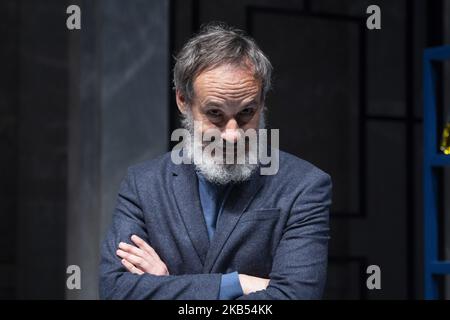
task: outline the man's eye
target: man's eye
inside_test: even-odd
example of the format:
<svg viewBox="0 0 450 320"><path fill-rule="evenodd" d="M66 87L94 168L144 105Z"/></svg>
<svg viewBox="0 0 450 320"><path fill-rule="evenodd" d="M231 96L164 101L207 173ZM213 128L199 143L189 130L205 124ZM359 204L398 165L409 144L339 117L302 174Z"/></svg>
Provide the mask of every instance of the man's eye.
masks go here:
<svg viewBox="0 0 450 320"><path fill-rule="evenodd" d="M254 113L254 109L252 108L247 108L243 110L240 113L240 114L245 116L252 115Z"/></svg>
<svg viewBox="0 0 450 320"><path fill-rule="evenodd" d="M221 116L221 112L218 110L209 110L207 113L207 115L213 117L217 117Z"/></svg>

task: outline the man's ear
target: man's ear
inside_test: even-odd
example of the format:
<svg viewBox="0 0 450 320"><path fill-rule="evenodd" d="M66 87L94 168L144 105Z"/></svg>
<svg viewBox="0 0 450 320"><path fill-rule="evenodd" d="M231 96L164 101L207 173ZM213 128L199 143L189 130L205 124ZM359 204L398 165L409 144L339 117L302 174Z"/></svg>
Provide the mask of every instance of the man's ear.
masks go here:
<svg viewBox="0 0 450 320"><path fill-rule="evenodd" d="M184 114L186 112L187 104L185 96L178 90L176 90L176 100L177 106L180 112Z"/></svg>

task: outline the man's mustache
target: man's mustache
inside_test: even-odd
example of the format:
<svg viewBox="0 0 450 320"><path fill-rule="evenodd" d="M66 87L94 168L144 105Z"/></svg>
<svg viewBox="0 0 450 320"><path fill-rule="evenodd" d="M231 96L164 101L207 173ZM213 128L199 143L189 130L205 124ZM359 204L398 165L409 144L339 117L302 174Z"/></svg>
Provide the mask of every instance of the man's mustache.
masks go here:
<svg viewBox="0 0 450 320"><path fill-rule="evenodd" d="M244 142L246 146L249 142L249 141L250 140L242 138L244 139L234 142L230 142L226 140L220 138L216 144L224 148L237 149L239 144ZM216 139L214 137L213 139L206 141L202 141L203 146L204 145L208 145L212 143L216 143Z"/></svg>
<svg viewBox="0 0 450 320"><path fill-rule="evenodd" d="M204 159L204 155L207 159L212 157L222 163L222 158L225 164L260 164L260 175L273 175L277 173L279 168L279 129L248 129L246 130L238 129L239 135L235 135L236 139L232 141L224 139L222 130L211 130L202 131L202 121L193 121L190 115L181 121L185 128L181 128L174 130L171 135L171 140L180 142L174 146L170 156L174 164L180 164L200 164Z"/></svg>

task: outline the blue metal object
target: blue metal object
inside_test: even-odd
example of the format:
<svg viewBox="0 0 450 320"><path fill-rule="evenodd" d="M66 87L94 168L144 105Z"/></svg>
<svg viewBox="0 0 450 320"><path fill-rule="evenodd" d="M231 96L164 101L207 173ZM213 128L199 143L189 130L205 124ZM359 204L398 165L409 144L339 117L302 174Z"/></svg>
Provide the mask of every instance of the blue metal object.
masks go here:
<svg viewBox="0 0 450 320"><path fill-rule="evenodd" d="M450 274L450 261L438 261L438 202L437 175L435 167L450 166L450 157L438 152L437 122L436 105L436 73L432 62L446 60L450 59L450 46L442 46L425 49L423 60L424 110L424 221L425 253L425 299L438 299L438 294L437 275Z"/></svg>

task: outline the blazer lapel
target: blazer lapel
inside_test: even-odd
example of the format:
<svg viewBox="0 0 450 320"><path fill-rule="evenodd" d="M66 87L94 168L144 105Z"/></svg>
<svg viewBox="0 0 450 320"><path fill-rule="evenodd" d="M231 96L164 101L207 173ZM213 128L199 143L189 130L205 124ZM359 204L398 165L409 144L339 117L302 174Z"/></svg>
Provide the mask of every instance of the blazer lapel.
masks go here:
<svg viewBox="0 0 450 320"><path fill-rule="evenodd" d="M215 262L223 247L232 232L237 224L241 216L261 187L263 178L258 172L253 175L251 179L243 183L234 185L226 201L222 212L217 221L216 230L206 257L203 271L208 274L213 269Z"/></svg>
<svg viewBox="0 0 450 320"><path fill-rule="evenodd" d="M180 165L173 165L174 167L173 187L178 208L190 239L203 265L204 264L209 246L209 241L207 229L200 202L198 190L198 182L193 165L182 164Z"/></svg>

